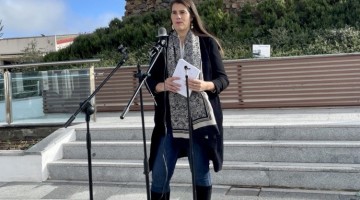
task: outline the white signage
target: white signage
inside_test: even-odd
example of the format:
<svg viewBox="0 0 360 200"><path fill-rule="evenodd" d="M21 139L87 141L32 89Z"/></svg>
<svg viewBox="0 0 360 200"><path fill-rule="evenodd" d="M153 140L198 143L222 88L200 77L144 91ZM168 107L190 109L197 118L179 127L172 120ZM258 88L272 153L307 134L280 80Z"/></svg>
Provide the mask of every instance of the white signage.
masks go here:
<svg viewBox="0 0 360 200"><path fill-rule="evenodd" d="M254 58L270 58L270 52L271 50L270 45L257 45L253 44L253 48L252 53Z"/></svg>

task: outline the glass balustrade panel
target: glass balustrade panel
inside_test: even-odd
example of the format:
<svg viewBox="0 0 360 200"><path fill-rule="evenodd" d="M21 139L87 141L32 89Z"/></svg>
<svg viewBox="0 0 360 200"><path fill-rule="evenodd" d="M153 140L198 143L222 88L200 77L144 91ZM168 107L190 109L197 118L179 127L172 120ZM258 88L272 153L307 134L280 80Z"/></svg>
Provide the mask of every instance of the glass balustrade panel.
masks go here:
<svg viewBox="0 0 360 200"><path fill-rule="evenodd" d="M64 124L76 111L79 107L80 103L84 101L90 94L89 69L65 69L63 70L33 71L11 73L12 93L12 112L13 124ZM73 122L85 122L85 116L81 113L79 113Z"/></svg>

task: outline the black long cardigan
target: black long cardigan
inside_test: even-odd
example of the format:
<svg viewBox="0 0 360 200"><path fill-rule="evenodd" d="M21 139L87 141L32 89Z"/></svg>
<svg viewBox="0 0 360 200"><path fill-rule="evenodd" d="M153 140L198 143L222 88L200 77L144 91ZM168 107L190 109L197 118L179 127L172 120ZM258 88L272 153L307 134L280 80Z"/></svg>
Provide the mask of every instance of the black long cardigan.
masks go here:
<svg viewBox="0 0 360 200"><path fill-rule="evenodd" d="M208 149L210 160L212 160L215 172L222 170L223 156L223 117L219 94L226 89L229 84L228 78L226 74L220 53L217 44L213 38L200 36L200 44L202 63L203 76L205 81L212 81L215 86L215 91L207 91L208 96L213 109L217 124L218 131L212 131L205 130L201 131L211 135L207 135L205 136L213 139L209 144L205 144ZM157 150L158 150L160 139L166 133L165 128L166 120L170 120L169 107L167 92L155 93L155 87L159 82L163 82L168 76L165 67L165 58L164 54L161 54L150 71L150 76L146 81L149 87L149 90L154 94L156 102L154 120L155 124L152 135L149 162L150 170L152 170ZM186 156L186 152L180 152L179 158ZM210 134L214 132L217 132L215 136ZM166 100L166 108L164 103Z"/></svg>

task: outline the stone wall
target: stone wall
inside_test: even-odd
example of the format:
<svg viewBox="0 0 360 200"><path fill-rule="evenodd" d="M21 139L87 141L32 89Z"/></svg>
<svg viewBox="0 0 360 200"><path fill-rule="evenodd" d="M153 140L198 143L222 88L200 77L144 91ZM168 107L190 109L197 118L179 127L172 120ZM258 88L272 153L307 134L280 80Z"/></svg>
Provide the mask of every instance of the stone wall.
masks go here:
<svg viewBox="0 0 360 200"><path fill-rule="evenodd" d="M145 12L152 11L163 8L169 8L169 4L172 0L126 0L126 5L125 10L126 8L125 16L128 16L141 14ZM241 8L246 2L256 3L262 0L223 0L224 2L224 6L227 11L237 10ZM205 1L203 0L193 0L195 4L196 4L201 1Z"/></svg>

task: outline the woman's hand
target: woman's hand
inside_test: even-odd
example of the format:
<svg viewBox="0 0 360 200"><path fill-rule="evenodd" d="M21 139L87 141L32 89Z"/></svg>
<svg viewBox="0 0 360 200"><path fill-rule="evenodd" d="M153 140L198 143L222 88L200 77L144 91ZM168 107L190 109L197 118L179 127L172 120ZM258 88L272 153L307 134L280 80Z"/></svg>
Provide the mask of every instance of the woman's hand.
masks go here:
<svg viewBox="0 0 360 200"><path fill-rule="evenodd" d="M165 80L165 83L163 82L157 84L156 87L156 92L161 92L168 91L176 93L180 90L180 84L179 84L174 81L181 79L178 77L170 77Z"/></svg>
<svg viewBox="0 0 360 200"><path fill-rule="evenodd" d="M205 91L213 91L215 88L215 86L213 82L211 81L205 81L198 79L188 79L189 89L192 89L190 90L198 92Z"/></svg>
<svg viewBox="0 0 360 200"><path fill-rule="evenodd" d="M213 91L215 90L215 86L213 82L211 81L205 81L197 79L188 79L189 89L196 92L207 91ZM168 91L176 93L180 90L180 84L174 81L181 79L178 77L170 77L165 80L165 83L163 82L157 84L156 88L156 92L161 92Z"/></svg>

